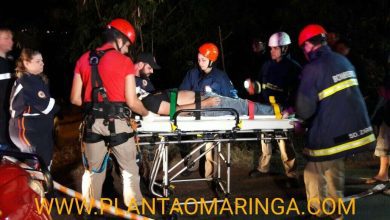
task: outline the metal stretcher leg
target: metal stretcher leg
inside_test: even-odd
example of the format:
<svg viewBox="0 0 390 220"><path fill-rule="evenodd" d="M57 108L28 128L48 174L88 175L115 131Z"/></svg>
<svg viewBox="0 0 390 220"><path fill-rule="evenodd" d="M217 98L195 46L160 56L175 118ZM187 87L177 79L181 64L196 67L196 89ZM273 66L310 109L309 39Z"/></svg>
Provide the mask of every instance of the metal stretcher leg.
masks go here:
<svg viewBox="0 0 390 220"><path fill-rule="evenodd" d="M228 147L227 152L228 150L227 157L228 157L227 162L227 193L225 194L229 195L230 193L230 173L231 169L230 171L231 167L231 153L230 149L231 145L232 144L228 143Z"/></svg>
<svg viewBox="0 0 390 220"><path fill-rule="evenodd" d="M150 180L149 189L152 194L159 197L167 197L171 196L170 187L172 183L181 182L208 181L212 180L216 187L218 197L222 196L226 198L230 193L230 186L231 150L230 152L231 146L230 142L227 143L227 153L226 158L222 152L222 142L214 140L203 143L190 152L189 157L190 157L205 147L205 145L210 144L206 148L204 152L190 160L188 160L190 158L185 158L180 161L170 168L169 167L168 159L169 143L166 142L164 137L161 137L160 143L155 153L153 163L150 174ZM210 177L194 179L176 179L179 175L187 169L194 163L198 161L207 154L209 158L212 166ZM223 175L223 162L226 166L226 182L222 181ZM162 167L162 183L156 181L158 175L161 170ZM177 167L184 163L187 160L189 164L177 171ZM156 187L162 189L162 192L156 191ZM218 202L222 202L224 200L218 200ZM224 193L222 195L218 193Z"/></svg>
<svg viewBox="0 0 390 220"><path fill-rule="evenodd" d="M168 168L168 145L164 145L163 156L163 193L164 197L168 197L169 195L169 191L168 189L169 185Z"/></svg>
<svg viewBox="0 0 390 220"><path fill-rule="evenodd" d="M190 152L190 153L186 155L186 157L181 160L169 169L168 172L169 173L173 172L176 168L182 164L185 166L170 178L173 180L181 174L186 170L192 168L193 164L194 164L200 160L201 156L200 154L196 154L207 144L205 143L203 143L197 147ZM191 159L194 155L194 157L191 161ZM204 155L203 153L202 155Z"/></svg>
<svg viewBox="0 0 390 220"><path fill-rule="evenodd" d="M163 154L165 147L166 149L165 144L159 144L159 146L156 151L153 161L153 165L151 170L150 177L149 189L152 194L157 196L159 197L163 197L163 195L155 191L154 187L156 186L163 187L161 184L156 183L156 179L158 174L159 168L160 168L163 157ZM164 141L164 138L162 138L162 141Z"/></svg>
<svg viewBox="0 0 390 220"><path fill-rule="evenodd" d="M219 188L216 190L220 190L223 194L224 197L228 197L230 193L230 147L231 147L230 143L227 143L227 160L222 153L222 146L221 142L218 142L216 150L217 152L216 165L217 167L216 176L214 176L214 181L216 181ZM222 163L224 162L226 166L226 185L222 180Z"/></svg>

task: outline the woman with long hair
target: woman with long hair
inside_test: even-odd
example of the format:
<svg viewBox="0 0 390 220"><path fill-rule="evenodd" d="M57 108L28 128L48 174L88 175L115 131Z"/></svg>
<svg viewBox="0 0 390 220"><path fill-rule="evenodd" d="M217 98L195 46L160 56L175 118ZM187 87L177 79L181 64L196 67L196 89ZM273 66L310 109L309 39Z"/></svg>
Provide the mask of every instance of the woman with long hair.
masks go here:
<svg viewBox="0 0 390 220"><path fill-rule="evenodd" d="M17 79L13 86L10 99L10 111L11 117L9 126L10 137L13 142L22 152L35 153L39 155L44 161L47 166L50 167L53 153L53 127L54 115L58 109L55 104L55 100L50 95L47 78L43 73L44 62L40 52L32 49L23 49L16 63L16 73Z"/></svg>

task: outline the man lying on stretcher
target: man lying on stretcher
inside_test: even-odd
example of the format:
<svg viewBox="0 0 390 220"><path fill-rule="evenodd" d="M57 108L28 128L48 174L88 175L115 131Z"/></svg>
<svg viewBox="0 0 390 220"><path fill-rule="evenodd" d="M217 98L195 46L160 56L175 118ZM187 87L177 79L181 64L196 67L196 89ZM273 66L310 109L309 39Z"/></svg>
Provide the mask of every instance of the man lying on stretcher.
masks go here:
<svg viewBox="0 0 390 220"><path fill-rule="evenodd" d="M249 101L239 98L234 99L229 97L221 96L211 92L210 93L198 94L192 91L178 91L177 93L176 110L186 109L209 108L232 108L236 110L240 115L249 115L249 112L253 112L254 115L274 115L274 109L272 106ZM137 93L139 98L142 102L146 109L147 109L154 113L161 115L169 115L170 111L170 99L171 101L170 92L167 90L163 91L152 94L147 92L143 90L139 87L137 87ZM205 115L210 116L215 116L227 114L223 112L213 112L205 112ZM286 112L286 114L282 114L284 118L288 116ZM198 106L196 102L199 102Z"/></svg>

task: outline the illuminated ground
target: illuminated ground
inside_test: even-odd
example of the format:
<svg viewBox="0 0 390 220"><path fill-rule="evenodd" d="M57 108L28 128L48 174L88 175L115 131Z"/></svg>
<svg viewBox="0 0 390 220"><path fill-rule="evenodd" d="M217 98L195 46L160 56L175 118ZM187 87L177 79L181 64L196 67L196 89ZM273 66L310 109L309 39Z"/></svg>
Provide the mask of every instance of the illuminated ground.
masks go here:
<svg viewBox="0 0 390 220"><path fill-rule="evenodd" d="M296 204L298 208L301 212L305 210L306 204L304 188L302 182L298 188L293 188L286 186L286 179L283 175L278 152L275 152L272 162L273 175L253 179L248 177L251 166L242 161L235 161L232 166L231 189L231 194L230 198L242 198L255 200L258 197L265 205L267 198L270 206L267 215L263 210L259 209L259 215L253 215L255 208L250 216L247 205L246 213L241 209L238 210L239 215L225 215L230 211L225 211L222 215L212 216L195 214L180 216L180 219L303 219L303 217L298 215L296 210L290 209ZM81 192L81 177L83 170L81 163L80 152L78 142L78 125L80 121L80 111L73 109L65 112L64 119L60 120L57 135L57 145L54 160L55 160L53 170L54 179L68 187ZM374 175L377 168L377 161L372 157L370 153L357 156L347 160L346 187L345 194L346 196L367 190L370 186L360 184L356 184L356 179L363 177L369 177ZM356 213L347 215L345 219L387 219L390 214L390 209L385 207L390 207L390 197L382 194L377 194L356 201ZM191 183L177 183L173 192L173 198L177 198L183 201L189 198L202 198L211 199L214 195L205 182ZM117 197L119 201L122 201L121 190L121 184L118 176L113 170L113 174L108 176L104 189L104 196L111 198ZM83 219L83 217L74 213L70 216L64 215L54 215L54 219ZM302 158L298 158L299 170L302 170L304 162ZM153 215L149 213L146 215L151 218L161 219L161 215ZM143 188L144 194L150 202L151 198L150 195L145 188ZM173 154L172 161L176 161L180 159L176 149L176 154ZM94 217L89 219L115 219L112 217L105 216L100 218ZM199 177L199 172L193 172L190 177L195 178ZM192 212L194 207L189 206L187 212ZM57 196L63 197L65 196L57 191ZM289 216L284 212L290 210ZM124 208L121 202L118 206ZM274 206L270 203L274 200ZM217 210L222 209L219 205ZM288 205L292 205L289 209ZM232 209L235 212L234 206Z"/></svg>

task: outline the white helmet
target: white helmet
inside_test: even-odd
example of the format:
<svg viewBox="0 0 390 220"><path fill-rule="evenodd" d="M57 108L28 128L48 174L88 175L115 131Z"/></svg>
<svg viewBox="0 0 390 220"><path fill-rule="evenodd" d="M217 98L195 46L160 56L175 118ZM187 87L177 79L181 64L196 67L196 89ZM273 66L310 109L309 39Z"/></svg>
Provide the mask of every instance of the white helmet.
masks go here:
<svg viewBox="0 0 390 220"><path fill-rule="evenodd" d="M271 36L268 43L268 46L273 47L281 46L285 46L291 44L291 42L290 38L288 34L284 32L278 32L271 35Z"/></svg>

